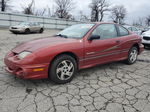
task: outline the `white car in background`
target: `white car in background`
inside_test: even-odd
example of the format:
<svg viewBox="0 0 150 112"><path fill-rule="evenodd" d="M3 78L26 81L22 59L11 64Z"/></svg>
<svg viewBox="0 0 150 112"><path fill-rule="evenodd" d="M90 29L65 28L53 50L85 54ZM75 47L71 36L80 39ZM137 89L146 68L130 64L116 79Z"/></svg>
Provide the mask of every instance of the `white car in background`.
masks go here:
<svg viewBox="0 0 150 112"><path fill-rule="evenodd" d="M142 43L144 46L145 47L150 47L150 30L147 31L143 33L142 34Z"/></svg>
<svg viewBox="0 0 150 112"><path fill-rule="evenodd" d="M22 22L17 25L13 26L12 25L9 29L10 31L14 33L23 33L30 34L28 33L36 32L43 33L44 29L38 22Z"/></svg>

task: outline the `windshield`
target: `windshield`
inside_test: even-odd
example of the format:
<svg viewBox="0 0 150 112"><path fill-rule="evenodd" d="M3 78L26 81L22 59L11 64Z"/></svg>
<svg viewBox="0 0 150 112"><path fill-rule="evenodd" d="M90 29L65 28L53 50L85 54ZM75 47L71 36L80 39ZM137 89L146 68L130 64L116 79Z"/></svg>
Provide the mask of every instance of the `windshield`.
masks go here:
<svg viewBox="0 0 150 112"><path fill-rule="evenodd" d="M22 22L17 25L30 25L30 23L28 22Z"/></svg>
<svg viewBox="0 0 150 112"><path fill-rule="evenodd" d="M65 29L57 34L57 36L59 36L67 38L81 38L95 25L93 24L77 24L79 25L74 25Z"/></svg>

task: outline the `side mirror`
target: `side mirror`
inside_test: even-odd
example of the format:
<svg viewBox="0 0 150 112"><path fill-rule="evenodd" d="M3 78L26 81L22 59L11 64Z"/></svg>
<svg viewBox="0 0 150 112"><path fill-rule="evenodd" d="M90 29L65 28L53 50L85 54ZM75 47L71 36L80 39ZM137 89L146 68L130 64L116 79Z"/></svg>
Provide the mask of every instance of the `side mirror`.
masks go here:
<svg viewBox="0 0 150 112"><path fill-rule="evenodd" d="M141 34L145 32L145 30L143 30L142 29Z"/></svg>
<svg viewBox="0 0 150 112"><path fill-rule="evenodd" d="M100 36L98 35L93 35L87 40L93 40L100 39Z"/></svg>

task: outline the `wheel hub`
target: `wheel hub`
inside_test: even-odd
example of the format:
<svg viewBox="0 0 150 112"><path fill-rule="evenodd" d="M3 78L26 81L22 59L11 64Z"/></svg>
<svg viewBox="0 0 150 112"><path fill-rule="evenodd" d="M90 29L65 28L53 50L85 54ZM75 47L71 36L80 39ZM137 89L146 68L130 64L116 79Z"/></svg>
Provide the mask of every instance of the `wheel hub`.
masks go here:
<svg viewBox="0 0 150 112"><path fill-rule="evenodd" d="M57 77L61 80L67 80L73 75L74 71L74 66L72 62L68 60L63 60L65 61L60 62L57 67L56 71Z"/></svg>
<svg viewBox="0 0 150 112"><path fill-rule="evenodd" d="M130 61L132 62L136 61L137 57L138 53L137 55L137 50L132 50L130 54Z"/></svg>

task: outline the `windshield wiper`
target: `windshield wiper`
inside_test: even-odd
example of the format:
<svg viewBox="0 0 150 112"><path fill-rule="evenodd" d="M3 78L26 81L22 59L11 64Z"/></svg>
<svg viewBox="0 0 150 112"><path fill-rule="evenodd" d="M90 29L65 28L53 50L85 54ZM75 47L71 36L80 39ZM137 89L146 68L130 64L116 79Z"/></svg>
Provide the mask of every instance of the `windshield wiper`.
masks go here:
<svg viewBox="0 0 150 112"><path fill-rule="evenodd" d="M59 34L55 36L65 37L63 38L68 38L68 36L60 34Z"/></svg>

